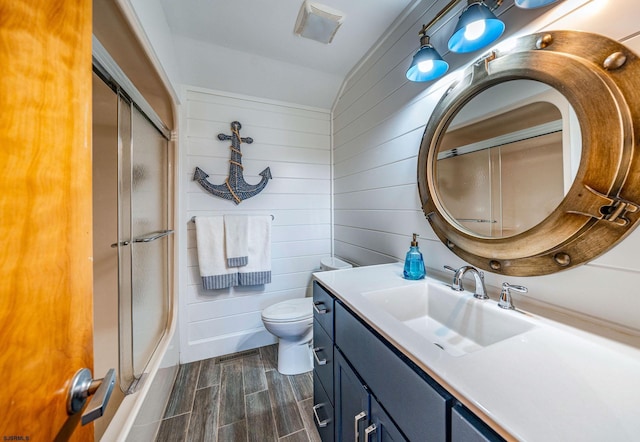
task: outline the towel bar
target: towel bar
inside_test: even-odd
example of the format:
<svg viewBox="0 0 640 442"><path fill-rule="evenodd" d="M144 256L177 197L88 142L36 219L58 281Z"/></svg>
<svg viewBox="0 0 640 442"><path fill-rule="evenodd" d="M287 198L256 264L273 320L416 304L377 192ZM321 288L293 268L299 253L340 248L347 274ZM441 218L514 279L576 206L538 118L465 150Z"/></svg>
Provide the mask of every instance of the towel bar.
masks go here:
<svg viewBox="0 0 640 442"><path fill-rule="evenodd" d="M174 231L172 230L164 230L166 231L161 231L150 235L134 239L133 241L137 243L141 242L145 243L150 242L169 235L174 233Z"/></svg>
<svg viewBox="0 0 640 442"><path fill-rule="evenodd" d="M195 222L195 218L197 217L193 216L190 220L190 222ZM269 215L271 216L272 220L275 220L275 216L273 214Z"/></svg>
<svg viewBox="0 0 640 442"><path fill-rule="evenodd" d="M119 243L115 243L111 244L111 248L116 248L119 244L122 246L126 246L130 244L130 242L141 243L148 243L174 233L174 230L163 230L165 231L155 232L142 237L136 238L131 241L124 241Z"/></svg>

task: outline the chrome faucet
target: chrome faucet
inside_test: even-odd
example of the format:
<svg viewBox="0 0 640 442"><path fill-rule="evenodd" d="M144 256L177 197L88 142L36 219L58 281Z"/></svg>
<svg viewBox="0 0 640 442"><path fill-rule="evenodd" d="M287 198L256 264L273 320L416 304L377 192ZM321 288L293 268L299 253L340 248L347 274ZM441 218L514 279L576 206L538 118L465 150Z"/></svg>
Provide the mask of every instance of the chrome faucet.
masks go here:
<svg viewBox="0 0 640 442"><path fill-rule="evenodd" d="M445 269L455 273L453 278L452 289L458 291L462 291L464 290L462 282L465 273L470 272L474 276L475 282L475 288L474 297L478 299L490 299L486 292L486 288L484 282L484 273L471 266L465 266L461 267L457 270L449 266L444 266Z"/></svg>
<svg viewBox="0 0 640 442"><path fill-rule="evenodd" d="M515 309L514 304L513 306L510 290L516 291L522 293L527 293L528 289L525 287L517 285L512 285L506 282L505 281L502 285L501 295L499 299L498 306L504 309Z"/></svg>

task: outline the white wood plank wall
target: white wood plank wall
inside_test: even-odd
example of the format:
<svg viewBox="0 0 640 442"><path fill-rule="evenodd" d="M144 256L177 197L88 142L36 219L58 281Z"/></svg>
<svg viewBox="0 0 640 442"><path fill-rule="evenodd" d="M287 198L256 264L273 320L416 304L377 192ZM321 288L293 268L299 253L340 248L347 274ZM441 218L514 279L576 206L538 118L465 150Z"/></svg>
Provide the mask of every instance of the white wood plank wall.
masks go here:
<svg viewBox="0 0 640 442"><path fill-rule="evenodd" d="M185 283L180 295L181 362L184 363L274 343L276 339L262 326L261 311L267 306L283 300L307 296L312 272L319 269L320 258L331 255L331 212L330 111L240 96L192 87L185 89L182 122L182 184L187 227ZM199 275L194 222L189 221L194 217L231 214L269 214L274 216L272 228L272 283L261 286L243 287L221 290L203 290ZM251 184L260 182L259 172L269 166L273 177L259 195L243 201L238 205L211 195L191 179L196 166L210 174L208 180L215 184L223 183L228 174L231 141L218 141L218 133L230 134L230 123L236 120L242 124L241 136L254 138L253 144L242 144L244 175L247 182Z"/></svg>
<svg viewBox="0 0 640 442"><path fill-rule="evenodd" d="M406 80L405 72L419 44L418 31L449 1L441 0L434 2L419 2L358 66L345 83L333 110L334 178L334 253L360 265L402 261L408 248L412 231L420 234L420 245L430 271L440 271L443 265L461 266L465 263L446 249L433 233L420 208L416 176L418 151L425 126L435 105L452 79L452 74L434 84L413 83ZM635 251L640 247L640 229L611 251L589 264L550 276L523 278L509 278L487 273L487 282L495 292L503 280L529 286L528 298L546 305L605 321L615 326L640 329L638 314L640 310L640 262ZM640 54L640 18L637 0L600 1L566 0L550 10L521 10L507 0L498 11L507 24L506 35L521 35L545 29L573 29L603 34L620 41ZM471 60L461 55L446 54L446 41L453 22L431 30L431 41L453 68L450 72ZM451 13L443 23L456 17L458 13Z"/></svg>

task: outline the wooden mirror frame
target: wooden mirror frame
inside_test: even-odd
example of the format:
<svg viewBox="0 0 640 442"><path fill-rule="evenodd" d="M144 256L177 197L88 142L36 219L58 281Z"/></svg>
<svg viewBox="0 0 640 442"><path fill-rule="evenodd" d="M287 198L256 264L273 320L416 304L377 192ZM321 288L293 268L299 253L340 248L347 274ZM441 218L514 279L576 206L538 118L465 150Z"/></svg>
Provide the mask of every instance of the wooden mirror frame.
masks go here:
<svg viewBox="0 0 640 442"><path fill-rule="evenodd" d="M448 248L465 261L490 272L514 276L531 276L549 274L582 264L604 253L628 235L636 226L640 217L640 156L636 148L636 139L640 131L640 59L621 43L599 35L575 31L549 31L518 38L512 49L502 51L498 49L469 66L460 80L451 85L436 106L425 129L418 157L418 186L423 210L435 233ZM579 121L582 140L581 160L575 180L560 204L546 219L527 231L505 238L482 237L462 228L444 208L437 189L436 168L438 147L450 123L461 108L478 94L496 84L514 79L530 79L545 83L562 93L573 107Z"/></svg>

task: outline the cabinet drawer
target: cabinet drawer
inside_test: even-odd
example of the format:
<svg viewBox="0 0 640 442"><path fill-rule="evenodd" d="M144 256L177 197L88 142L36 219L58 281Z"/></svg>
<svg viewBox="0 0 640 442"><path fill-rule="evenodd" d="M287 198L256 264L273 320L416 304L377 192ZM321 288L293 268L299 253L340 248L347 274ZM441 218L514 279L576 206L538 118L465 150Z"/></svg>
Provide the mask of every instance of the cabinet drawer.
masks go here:
<svg viewBox="0 0 640 442"><path fill-rule="evenodd" d="M319 285L317 281L314 281L313 286L314 319L322 326L329 336L332 341L334 336L334 299L323 287Z"/></svg>
<svg viewBox="0 0 640 442"><path fill-rule="evenodd" d="M314 422L321 438L321 440L326 442L333 441L335 437L334 410L332 403L328 399L329 395L325 391L315 371L314 370L313 383L314 387L313 408Z"/></svg>
<svg viewBox="0 0 640 442"><path fill-rule="evenodd" d="M452 408L451 427L451 442L500 442L505 440L501 436L496 433L476 416L468 410L458 403Z"/></svg>
<svg viewBox="0 0 640 442"><path fill-rule="evenodd" d="M329 397L333 404L333 377L334 363L333 342L322 327L320 327L317 320L314 320L313 329L313 342L314 364L314 370L323 386L325 391L329 393Z"/></svg>
<svg viewBox="0 0 640 442"><path fill-rule="evenodd" d="M348 311L340 302L336 302L335 311L335 344L347 358L377 399L410 441L447 441L447 411L452 401L452 397L434 381L418 368L414 369L409 365L410 361L403 357L372 330Z"/></svg>

